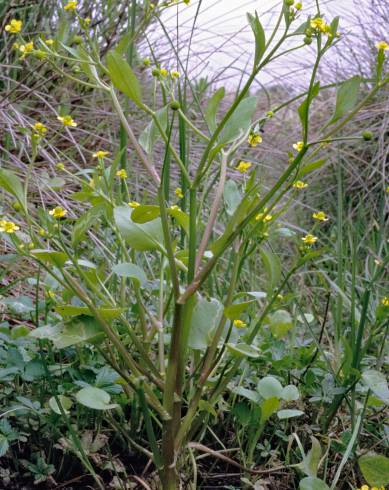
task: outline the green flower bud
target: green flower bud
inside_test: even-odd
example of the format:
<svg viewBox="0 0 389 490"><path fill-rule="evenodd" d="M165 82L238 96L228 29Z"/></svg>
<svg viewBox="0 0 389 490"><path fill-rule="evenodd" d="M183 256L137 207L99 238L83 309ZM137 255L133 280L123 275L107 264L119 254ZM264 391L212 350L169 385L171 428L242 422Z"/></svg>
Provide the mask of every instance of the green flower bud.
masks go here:
<svg viewBox="0 0 389 490"><path fill-rule="evenodd" d="M12 206L15 211L20 211L22 208L21 204L17 201L13 202Z"/></svg>
<svg viewBox="0 0 389 490"><path fill-rule="evenodd" d="M161 76L160 75L160 70L158 68L154 68L152 71L152 76L157 77Z"/></svg>
<svg viewBox="0 0 389 490"><path fill-rule="evenodd" d="M73 38L73 43L78 44L78 45L82 43L83 43L83 39L82 36L76 35Z"/></svg>
<svg viewBox="0 0 389 490"><path fill-rule="evenodd" d="M373 136L373 133L370 131L364 131L362 134L362 136L365 141L368 141L372 140Z"/></svg>
<svg viewBox="0 0 389 490"><path fill-rule="evenodd" d="M288 6L293 6L294 2L294 0L285 0L285 4Z"/></svg>
<svg viewBox="0 0 389 490"><path fill-rule="evenodd" d="M307 36L303 38L305 39L303 40L304 44L309 45L312 43L312 38Z"/></svg>
<svg viewBox="0 0 389 490"><path fill-rule="evenodd" d="M176 100L172 100L170 104L170 108L175 111L180 109L180 103Z"/></svg>

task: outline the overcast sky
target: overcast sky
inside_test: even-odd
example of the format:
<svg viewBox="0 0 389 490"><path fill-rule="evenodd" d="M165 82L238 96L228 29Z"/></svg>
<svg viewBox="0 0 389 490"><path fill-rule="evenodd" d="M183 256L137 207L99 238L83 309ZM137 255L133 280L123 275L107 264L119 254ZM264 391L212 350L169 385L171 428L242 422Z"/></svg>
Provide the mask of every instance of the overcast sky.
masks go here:
<svg viewBox="0 0 389 490"><path fill-rule="evenodd" d="M283 0L202 0L192 42L190 68L194 75L213 77L219 73L218 83L235 83L252 62L254 45L252 33L248 27L246 13L257 11L266 32L269 33L279 13ZM340 31L346 36L359 36L356 25L356 15L365 15L366 6L377 1L381 6L386 4L389 14L389 0L320 0L322 14L328 22L336 15L341 16ZM192 0L189 6L172 7L164 13L163 20L175 45L177 41L177 32L181 46L189 40L194 19L200 0ZM292 79L301 75L312 62L312 48L305 49L282 59L259 76L259 82L266 83L275 77ZM171 52L162 40L162 34L157 27L151 35L151 40L160 57L171 60ZM315 0L303 0L303 8L299 19L295 21L296 29L308 16L316 13ZM187 49L182 49L181 58L186 58ZM336 51L331 55L336 57Z"/></svg>

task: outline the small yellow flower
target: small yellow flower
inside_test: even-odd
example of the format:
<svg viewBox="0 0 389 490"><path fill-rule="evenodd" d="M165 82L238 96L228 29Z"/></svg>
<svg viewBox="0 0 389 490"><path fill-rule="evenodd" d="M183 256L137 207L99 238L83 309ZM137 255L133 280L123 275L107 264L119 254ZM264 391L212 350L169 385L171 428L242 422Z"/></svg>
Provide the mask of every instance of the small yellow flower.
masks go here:
<svg viewBox="0 0 389 490"><path fill-rule="evenodd" d="M170 210L174 211L176 210L180 210L180 207L176 205L172 205L170 208Z"/></svg>
<svg viewBox="0 0 389 490"><path fill-rule="evenodd" d="M127 173L125 169L121 169L116 172L116 176L121 179L127 179Z"/></svg>
<svg viewBox="0 0 389 490"><path fill-rule="evenodd" d="M4 232L8 234L12 234L19 230L21 228L12 222L4 220L0 220L0 232Z"/></svg>
<svg viewBox="0 0 389 490"><path fill-rule="evenodd" d="M389 186L386 187L386 192L389 193Z"/></svg>
<svg viewBox="0 0 389 490"><path fill-rule="evenodd" d="M168 73L167 69L163 68L160 69L160 74L162 77L166 77L168 74Z"/></svg>
<svg viewBox="0 0 389 490"><path fill-rule="evenodd" d="M58 206L53 209L49 211L49 214L55 218L55 219L59 219L65 217L67 213L67 210L59 206Z"/></svg>
<svg viewBox="0 0 389 490"><path fill-rule="evenodd" d="M57 119L58 120L66 127L77 127L77 124L70 115L67 115L63 116L58 116Z"/></svg>
<svg viewBox="0 0 389 490"><path fill-rule="evenodd" d="M247 323L239 319L235 319L233 322L233 324L235 327L240 329L241 328L245 328L247 325Z"/></svg>
<svg viewBox="0 0 389 490"><path fill-rule="evenodd" d="M246 173L250 168L252 165L252 163L248 162L241 161L237 166L236 169L238 171L242 174Z"/></svg>
<svg viewBox="0 0 389 490"><path fill-rule="evenodd" d="M181 188L176 188L175 191L175 195L180 199L181 199L185 196L184 195Z"/></svg>
<svg viewBox="0 0 389 490"><path fill-rule="evenodd" d="M52 46L54 44L54 40L52 39L46 39L42 41L48 46Z"/></svg>
<svg viewBox="0 0 389 490"><path fill-rule="evenodd" d="M269 111L266 113L267 117L272 118L274 116L274 112L270 110L271 111Z"/></svg>
<svg viewBox="0 0 389 490"><path fill-rule="evenodd" d="M50 290L47 291L47 296L51 299L55 299L56 295L54 291Z"/></svg>
<svg viewBox="0 0 389 490"><path fill-rule="evenodd" d="M135 209L136 208L140 206L140 203L139 203L135 201L132 201L127 204L130 206L130 207Z"/></svg>
<svg viewBox="0 0 389 490"><path fill-rule="evenodd" d="M264 208L264 212L262 213L257 214L255 218L256 221L260 221L267 222L271 221L273 218L274 217L270 214L267 214L267 212L268 208Z"/></svg>
<svg viewBox="0 0 389 490"><path fill-rule="evenodd" d="M323 18L318 17L310 21L310 24L311 28L317 31L319 31L323 33L329 33L330 31L330 26L326 24Z"/></svg>
<svg viewBox="0 0 389 490"><path fill-rule="evenodd" d="M293 147L296 151L300 152L304 147L304 143L303 141L299 141L294 144L293 143Z"/></svg>
<svg viewBox="0 0 389 490"><path fill-rule="evenodd" d="M318 211L320 212L313 213L312 217L315 219L319 221L328 221L329 219L327 215L322 211Z"/></svg>
<svg viewBox="0 0 389 490"><path fill-rule="evenodd" d="M42 137L46 134L48 130L46 126L42 123L38 122L33 125L33 129L35 133Z"/></svg>
<svg viewBox="0 0 389 490"><path fill-rule="evenodd" d="M77 6L78 2L77 1L69 0L67 4L64 6L64 10L67 11L75 11L78 5Z"/></svg>
<svg viewBox="0 0 389 490"><path fill-rule="evenodd" d="M57 170L62 171L66 168L65 167L64 163L60 162L56 164L56 166Z"/></svg>
<svg viewBox="0 0 389 490"><path fill-rule="evenodd" d="M251 133L248 138L248 143L251 147L255 147L263 141L261 135L257 133Z"/></svg>
<svg viewBox="0 0 389 490"><path fill-rule="evenodd" d="M22 21L16 19L12 19L9 24L8 23L5 27L5 31L12 34L15 34L20 32L23 24Z"/></svg>
<svg viewBox="0 0 389 490"><path fill-rule="evenodd" d="M27 43L24 45L17 46L19 51L22 55L21 59L23 59L34 50L34 44L32 40L31 42Z"/></svg>
<svg viewBox="0 0 389 490"><path fill-rule="evenodd" d="M308 234L300 239L307 245L311 245L315 244L318 239L317 237L311 234Z"/></svg>
<svg viewBox="0 0 389 490"><path fill-rule="evenodd" d="M180 77L180 73L178 71L174 70L173 69L170 73L171 77L174 79L176 79Z"/></svg>
<svg viewBox="0 0 389 490"><path fill-rule="evenodd" d="M91 21L92 20L88 17L87 17L83 19L83 23L85 27L88 27L90 25Z"/></svg>
<svg viewBox="0 0 389 490"><path fill-rule="evenodd" d="M109 155L109 152L107 151L99 150L92 154L93 158L97 158L101 159Z"/></svg>
<svg viewBox="0 0 389 490"><path fill-rule="evenodd" d="M375 45L378 50L385 50L383 51L389 50L389 44L385 41L380 41L375 44Z"/></svg>
<svg viewBox="0 0 389 490"><path fill-rule="evenodd" d="M295 182L294 182L292 187L296 189L301 190L309 186L308 185L308 184L300 180L299 180Z"/></svg>
<svg viewBox="0 0 389 490"><path fill-rule="evenodd" d="M389 296L385 296L381 301L381 304L386 307L389 307Z"/></svg>

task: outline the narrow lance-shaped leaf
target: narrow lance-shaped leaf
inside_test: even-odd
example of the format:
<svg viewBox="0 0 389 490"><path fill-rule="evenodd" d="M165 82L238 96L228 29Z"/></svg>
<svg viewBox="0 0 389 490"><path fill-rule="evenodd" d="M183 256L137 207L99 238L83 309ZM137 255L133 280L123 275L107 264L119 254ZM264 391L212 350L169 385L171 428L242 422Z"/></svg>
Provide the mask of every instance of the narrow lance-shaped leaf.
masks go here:
<svg viewBox="0 0 389 490"><path fill-rule="evenodd" d="M119 90L130 98L136 105L141 105L142 94L140 85L131 67L123 57L115 51L110 51L106 57L106 63L110 78L114 86Z"/></svg>
<svg viewBox="0 0 389 490"><path fill-rule="evenodd" d="M259 20L257 12L255 12L255 16L248 13L247 16L249 22L254 34L255 38L255 49L254 66L258 65L264 53L266 48L266 44L265 33L263 28Z"/></svg>
<svg viewBox="0 0 389 490"><path fill-rule="evenodd" d="M210 131L213 132L215 131L217 126L216 117L220 104L221 100L225 97L225 90L223 86L214 93L210 99L208 104L205 110L204 115L205 120L207 123Z"/></svg>

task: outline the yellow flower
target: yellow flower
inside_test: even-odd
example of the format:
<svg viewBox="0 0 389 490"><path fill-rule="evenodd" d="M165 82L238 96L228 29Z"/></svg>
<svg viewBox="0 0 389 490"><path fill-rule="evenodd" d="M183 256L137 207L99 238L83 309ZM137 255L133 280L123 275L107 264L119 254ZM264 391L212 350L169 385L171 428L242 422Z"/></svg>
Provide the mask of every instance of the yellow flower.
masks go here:
<svg viewBox="0 0 389 490"><path fill-rule="evenodd" d="M389 50L389 44L385 41L380 41L375 44L375 45L378 50L385 50L383 51Z"/></svg>
<svg viewBox="0 0 389 490"><path fill-rule="evenodd" d="M52 39L46 39L42 41L48 46L52 46L54 44L54 40Z"/></svg>
<svg viewBox="0 0 389 490"><path fill-rule="evenodd" d="M9 24L8 23L5 27L5 31L10 33L13 34L19 33L21 31L23 23L22 22L22 21L16 19L12 19Z"/></svg>
<svg viewBox="0 0 389 490"><path fill-rule="evenodd" d="M309 185L308 184L300 180L297 181L293 183L293 188L300 190L305 188Z"/></svg>
<svg viewBox="0 0 389 490"><path fill-rule="evenodd" d="M389 297L387 296L386 296L381 300L381 304L386 307L388 307L389 305Z"/></svg>
<svg viewBox="0 0 389 490"><path fill-rule="evenodd" d="M60 162L56 164L57 171L58 170L62 171L66 168L65 167L64 163Z"/></svg>
<svg viewBox="0 0 389 490"><path fill-rule="evenodd" d="M240 329L241 328L245 328L247 325L248 324L243 321L239 319L235 319L233 322L233 324L235 327Z"/></svg>
<svg viewBox="0 0 389 490"><path fill-rule="evenodd" d="M247 172L250 168L253 165L249 162L247 162L241 161L236 168L236 170L243 174Z"/></svg>
<svg viewBox="0 0 389 490"><path fill-rule="evenodd" d="M87 17L83 19L83 22L86 28L87 27L90 25L91 21L92 20L88 17Z"/></svg>
<svg viewBox="0 0 389 490"><path fill-rule="evenodd" d="M65 217L67 213L67 210L59 206L58 206L53 209L49 211L49 214L55 218L58 219Z"/></svg>
<svg viewBox="0 0 389 490"><path fill-rule="evenodd" d="M180 199L181 199L185 196L184 195L181 188L176 188L175 191L175 195Z"/></svg>
<svg viewBox="0 0 389 490"><path fill-rule="evenodd" d="M315 243L318 239L317 237L311 234L308 234L300 239L307 245L311 245L315 244Z"/></svg>
<svg viewBox="0 0 389 490"><path fill-rule="evenodd" d="M300 152L304 147L304 145L303 141L299 141L294 144L293 143L293 147L296 151Z"/></svg>
<svg viewBox="0 0 389 490"><path fill-rule="evenodd" d="M18 46L18 49L23 56L21 57L23 58L27 55L32 52L34 48L34 44L32 40L31 42L27 43L24 45L22 45Z"/></svg>
<svg viewBox="0 0 389 490"><path fill-rule="evenodd" d="M262 143L262 137L260 134L256 133L251 133L248 138L248 143L251 147L255 147L259 144Z"/></svg>
<svg viewBox="0 0 389 490"><path fill-rule="evenodd" d="M127 204L132 208L136 208L140 206L140 203L139 203L135 201L132 201Z"/></svg>
<svg viewBox="0 0 389 490"><path fill-rule="evenodd" d="M64 6L64 10L67 11L72 11L76 10L77 6L77 1L69 0L67 4L67 5Z"/></svg>
<svg viewBox="0 0 389 490"><path fill-rule="evenodd" d="M326 214L322 211L320 211L312 214L313 218L319 221L328 221L329 219Z"/></svg>
<svg viewBox="0 0 389 490"><path fill-rule="evenodd" d="M66 127L77 127L77 124L70 115L66 115L64 116L58 116L57 119Z"/></svg>
<svg viewBox="0 0 389 490"><path fill-rule="evenodd" d="M99 150L92 154L93 158L97 158L101 159L109 155L109 152L107 151Z"/></svg>
<svg viewBox="0 0 389 490"><path fill-rule="evenodd" d="M274 116L274 112L270 110L271 111L269 111L266 113L267 117L272 118Z"/></svg>
<svg viewBox="0 0 389 490"><path fill-rule="evenodd" d="M47 296L51 299L55 299L56 295L54 291L50 290L47 291Z"/></svg>
<svg viewBox="0 0 389 490"><path fill-rule="evenodd" d="M386 187L386 192L389 193L389 186Z"/></svg>
<svg viewBox="0 0 389 490"><path fill-rule="evenodd" d="M161 68L160 70L160 74L162 77L166 77L168 73L168 72L165 68Z"/></svg>
<svg viewBox="0 0 389 490"><path fill-rule="evenodd" d="M264 208L264 212L262 213L257 214L255 218L256 221L260 221L267 222L271 221L273 218L273 216L267 213L268 208Z"/></svg>
<svg viewBox="0 0 389 490"><path fill-rule="evenodd" d="M174 70L173 69L170 73L171 77L174 79L176 79L180 77L180 73L178 71Z"/></svg>
<svg viewBox="0 0 389 490"><path fill-rule="evenodd" d="M170 208L170 210L174 211L175 210L180 210L180 207L176 205L172 205Z"/></svg>
<svg viewBox="0 0 389 490"><path fill-rule="evenodd" d="M21 228L14 223L9 221L4 220L0 220L0 232L4 232L9 234L13 234L14 233L20 229Z"/></svg>
<svg viewBox="0 0 389 490"><path fill-rule="evenodd" d="M311 28L317 31L319 31L323 33L329 33L330 31L330 26L325 23L324 19L323 19L319 17L310 21L310 24Z"/></svg>
<svg viewBox="0 0 389 490"><path fill-rule="evenodd" d="M37 135L38 134L40 136L44 136L47 132L48 130L46 126L42 123L38 122L33 125L33 129Z"/></svg>
<svg viewBox="0 0 389 490"><path fill-rule="evenodd" d="M121 179L126 179L128 177L127 174L126 170L125 169L121 169L116 172L116 176Z"/></svg>

